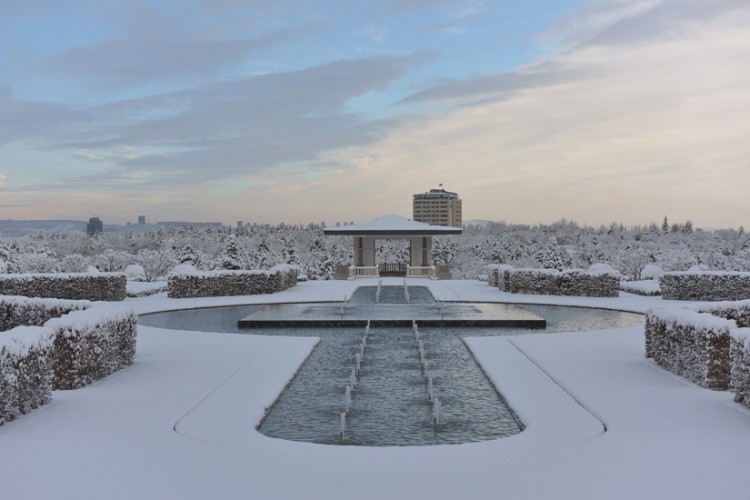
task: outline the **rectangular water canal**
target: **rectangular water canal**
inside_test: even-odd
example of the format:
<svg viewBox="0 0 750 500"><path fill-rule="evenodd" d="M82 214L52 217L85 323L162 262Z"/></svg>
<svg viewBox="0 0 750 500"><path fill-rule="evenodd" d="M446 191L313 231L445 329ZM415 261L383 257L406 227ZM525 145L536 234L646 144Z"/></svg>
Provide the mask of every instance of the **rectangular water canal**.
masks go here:
<svg viewBox="0 0 750 500"><path fill-rule="evenodd" d="M499 438L520 432L521 426L510 409L490 384L466 348L455 329L444 326L437 328L423 325L475 325L502 320L504 326L532 326L539 317L513 306L484 310L477 304L439 304L425 287L378 287L359 287L351 297L340 304L304 304L295 317L305 319L304 326L335 326L362 325L358 328L326 328L319 345L264 420L259 430L271 437L320 443L386 446L461 443ZM260 310L242 319L240 327L258 323L260 316L270 321L281 310Z"/></svg>
<svg viewBox="0 0 750 500"><path fill-rule="evenodd" d="M368 336L361 365L351 395L351 411L347 413L343 441L341 437L341 413L346 411L345 390L352 380L352 371L356 366L356 355L362 352L362 340L366 329L341 328L325 331L318 346L304 365L293 382L279 398L258 430L269 437L319 443L382 446L423 445L473 442L504 437L520 432L521 427L512 412L490 384L459 337L459 331L448 328L419 329L419 338L422 342L426 366L421 366L417 337L412 328L372 328ZM434 402L428 399L428 378L432 379L433 397L440 400L441 409L437 423L434 422Z"/></svg>

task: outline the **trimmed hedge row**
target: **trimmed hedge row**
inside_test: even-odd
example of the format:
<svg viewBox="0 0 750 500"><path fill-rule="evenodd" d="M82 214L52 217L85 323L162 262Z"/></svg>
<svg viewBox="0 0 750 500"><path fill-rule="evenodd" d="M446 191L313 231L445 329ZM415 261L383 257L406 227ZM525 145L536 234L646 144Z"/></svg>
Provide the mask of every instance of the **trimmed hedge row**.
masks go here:
<svg viewBox="0 0 750 500"><path fill-rule="evenodd" d="M89 301L56 300L11 296L0 296L0 332L20 326L41 326L49 319L62 316L76 310L87 309L93 304Z"/></svg>
<svg viewBox="0 0 750 500"><path fill-rule="evenodd" d="M137 323L136 315L131 311L104 305L101 305L85 311L75 311L59 318L52 319L44 325L52 328L55 333L51 357L53 373L53 389L75 389L89 384L133 363L136 345Z"/></svg>
<svg viewBox="0 0 750 500"><path fill-rule="evenodd" d="M744 272L673 272L666 273L659 277L659 282L663 298L669 300L720 301L734 301L746 299L750 299L750 273Z"/></svg>
<svg viewBox="0 0 750 500"><path fill-rule="evenodd" d="M509 270L514 268L510 265L504 264L493 264L486 267L488 275L488 282L489 286L502 289L504 288L503 281L503 275L504 271Z"/></svg>
<svg viewBox="0 0 750 500"><path fill-rule="evenodd" d="M729 331L737 326L735 322L704 313L686 309L665 309L648 312L646 321L645 334L645 354L667 370L684 377L703 387L716 390L724 390L729 387L730 373L729 350Z"/></svg>
<svg viewBox="0 0 750 500"><path fill-rule="evenodd" d="M730 388L734 394L734 400L750 409L750 328L740 328L732 331L730 341L731 375Z"/></svg>
<svg viewBox="0 0 750 500"><path fill-rule="evenodd" d="M221 271L193 272L170 275L168 283L168 298L183 298L262 294L269 294L282 291L296 285L298 270L292 266L278 266L268 271Z"/></svg>
<svg viewBox="0 0 750 500"><path fill-rule="evenodd" d="M4 332L0 332L0 425L32 410L50 401L52 372L49 357L54 332L48 327L28 327L20 326Z"/></svg>
<svg viewBox="0 0 750 500"><path fill-rule="evenodd" d="M73 389L81 387L133 363L137 330L135 314L129 310L107 304L92 304L87 301L76 302L52 299L34 299L14 297L0 297L0 309L3 313L0 323L0 425L49 401L53 389ZM28 319L28 325L17 325Z"/></svg>
<svg viewBox="0 0 750 500"><path fill-rule="evenodd" d="M725 302L688 309L663 309L651 311L647 314L646 329L646 357L651 357L663 367L692 381L710 389L722 390L729 389L733 392L736 401L750 408L750 300L732 302Z"/></svg>
<svg viewBox="0 0 750 500"><path fill-rule="evenodd" d="M124 273L52 273L48 274L14 274L0 275L0 295L7 295L78 300L105 301L120 301L126 299L126 287L127 279Z"/></svg>
<svg viewBox="0 0 750 500"><path fill-rule="evenodd" d="M620 279L619 275L578 270L572 270L560 271L552 269L517 269L509 268L501 271L498 277L498 285L501 291L523 294L604 297L617 297L619 293Z"/></svg>

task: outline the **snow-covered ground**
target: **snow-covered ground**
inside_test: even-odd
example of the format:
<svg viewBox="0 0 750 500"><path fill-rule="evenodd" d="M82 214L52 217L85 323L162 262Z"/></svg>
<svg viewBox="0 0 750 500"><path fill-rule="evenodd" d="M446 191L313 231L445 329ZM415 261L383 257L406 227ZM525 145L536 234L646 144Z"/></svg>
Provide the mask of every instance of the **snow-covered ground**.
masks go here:
<svg viewBox="0 0 750 500"><path fill-rule="evenodd" d="M467 341L476 357L527 427L517 436L488 442L447 446L375 448L318 445L270 439L254 431L255 425L313 347L316 339L171 331L140 326L136 364L87 387L73 391L56 391L51 403L0 428L0 497L19 499L56 498L96 499L173 498L335 499L340 498L460 498L666 499L747 498L747 465L750 454L750 410L732 402L731 394L706 390L672 375L643 357L643 327L594 332L475 338ZM553 297L509 295L476 281L414 281L428 285L439 299L568 304L640 311L675 303L624 293L618 298ZM142 312L200 306L259 302L340 300L367 280L352 282L308 282L273 296L169 300L164 294L129 300L124 304Z"/></svg>

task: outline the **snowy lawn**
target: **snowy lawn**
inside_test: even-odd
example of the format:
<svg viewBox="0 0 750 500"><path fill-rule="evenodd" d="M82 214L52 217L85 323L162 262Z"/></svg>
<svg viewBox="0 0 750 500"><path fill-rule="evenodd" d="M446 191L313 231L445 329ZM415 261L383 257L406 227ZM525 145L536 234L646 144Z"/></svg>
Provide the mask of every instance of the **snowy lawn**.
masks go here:
<svg viewBox="0 0 750 500"><path fill-rule="evenodd" d="M87 387L73 391L56 391L51 403L0 428L0 483L3 498L182 498L334 499L341 498L461 498L670 499L741 498L747 496L746 472L750 449L750 411L731 401L731 394L706 390L666 372L644 357L643 327L607 331L468 339L469 347L527 427L520 435L494 441L450 446L374 448L317 445L269 439L253 430L256 423L311 350L316 339L170 331L140 326L136 364ZM595 306L637 311L676 303L622 293L620 298L545 297L504 294L482 282L415 280L411 283L429 285L438 299L547 303ZM341 300L358 286L377 283L361 280L354 282L308 282L273 296L234 297L203 299L168 299L164 294L125 301L140 312L201 306L260 302Z"/></svg>

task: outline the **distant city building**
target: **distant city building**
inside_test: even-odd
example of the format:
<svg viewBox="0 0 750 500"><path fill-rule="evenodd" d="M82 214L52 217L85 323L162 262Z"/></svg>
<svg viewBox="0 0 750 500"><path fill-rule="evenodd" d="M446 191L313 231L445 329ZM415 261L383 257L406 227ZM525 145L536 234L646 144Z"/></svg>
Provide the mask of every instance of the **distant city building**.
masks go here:
<svg viewBox="0 0 750 500"><path fill-rule="evenodd" d="M441 188L439 189L431 189L429 192L413 195L413 220L433 225L458 227L462 227L462 202L457 193L449 192Z"/></svg>
<svg viewBox="0 0 750 500"><path fill-rule="evenodd" d="M88 236L92 237L97 235L103 233L103 224L102 220L98 217L91 217L88 223L86 228Z"/></svg>
<svg viewBox="0 0 750 500"><path fill-rule="evenodd" d="M145 225L146 223L146 216L144 215L139 215L138 218L138 224L141 225Z"/></svg>
<svg viewBox="0 0 750 500"><path fill-rule="evenodd" d="M222 229L224 226L224 224L220 222L200 222L178 221L160 221L155 225L160 226L166 229L172 228L177 229L189 227L196 229Z"/></svg>
<svg viewBox="0 0 750 500"><path fill-rule="evenodd" d="M243 229L244 225L244 221L240 221L242 220L238 221L237 222L237 226L236 226L238 231L241 231Z"/></svg>

